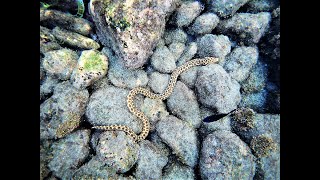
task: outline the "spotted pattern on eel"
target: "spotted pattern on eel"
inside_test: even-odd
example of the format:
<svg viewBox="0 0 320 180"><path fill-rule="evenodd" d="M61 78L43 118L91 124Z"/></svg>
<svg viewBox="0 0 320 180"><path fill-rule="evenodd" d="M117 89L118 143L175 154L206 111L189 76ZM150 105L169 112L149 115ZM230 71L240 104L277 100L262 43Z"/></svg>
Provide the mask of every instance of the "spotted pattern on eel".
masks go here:
<svg viewBox="0 0 320 180"><path fill-rule="evenodd" d="M134 98L137 94L141 94L149 98L154 99L166 100L171 94L172 93L178 77L182 72L184 72L194 66L206 65L210 63L214 63L218 62L218 58L210 57L206 57L204 58L198 59L194 59L189 61L175 69L172 73L167 87L164 92L165 93L160 94L156 94L147 89L140 87L133 88L129 93L127 97L127 106L130 112L136 116L142 121L142 125L143 125L142 131L139 135L135 134L133 130L127 126L121 125L96 126L94 126L91 128L111 131L113 130L117 130L124 131L128 135L134 139L134 141L138 142L146 138L149 132L150 128L150 124L148 119L145 114L137 109L134 104Z"/></svg>

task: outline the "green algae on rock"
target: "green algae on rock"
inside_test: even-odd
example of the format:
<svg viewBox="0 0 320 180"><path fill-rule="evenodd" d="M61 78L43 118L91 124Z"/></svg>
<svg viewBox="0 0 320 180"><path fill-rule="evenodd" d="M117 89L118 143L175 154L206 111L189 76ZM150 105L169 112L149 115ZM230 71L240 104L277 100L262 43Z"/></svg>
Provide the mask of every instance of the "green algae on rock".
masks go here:
<svg viewBox="0 0 320 180"><path fill-rule="evenodd" d="M108 68L108 58L102 53L96 50L84 50L86 51L82 51L81 55L78 61L77 67L74 70L72 74L71 79L73 84L76 88L83 89L89 86L93 83L107 74Z"/></svg>
<svg viewBox="0 0 320 180"><path fill-rule="evenodd" d="M97 34L103 45L112 48L120 59L124 61L124 65L130 69L134 69L142 67L147 62L148 58L152 53L152 51L156 46L164 31L166 18L173 10L172 8L180 1L178 0L171 1L167 0L154 0L146 2L145 1L129 0L124 1L108 0L91 0L89 4L89 11L97 27Z"/></svg>

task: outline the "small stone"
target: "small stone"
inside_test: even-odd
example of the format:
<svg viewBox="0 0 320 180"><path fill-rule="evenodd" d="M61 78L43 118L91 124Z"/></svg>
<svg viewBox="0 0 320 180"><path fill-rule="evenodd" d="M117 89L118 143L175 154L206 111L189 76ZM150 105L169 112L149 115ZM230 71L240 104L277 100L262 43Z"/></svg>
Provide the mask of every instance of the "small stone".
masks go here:
<svg viewBox="0 0 320 180"><path fill-rule="evenodd" d="M70 179L75 171L78 165L82 163L87 157L89 154L89 140L90 130L79 130L54 143L51 148L53 149L53 157L51 161L49 162L48 166L51 171L53 171L53 174L58 177L62 179Z"/></svg>
<svg viewBox="0 0 320 180"><path fill-rule="evenodd" d="M213 29L217 26L219 22L219 18L216 14L212 13L205 13L197 17L191 27L189 27L189 32L192 34L200 35L207 34L211 33Z"/></svg>
<svg viewBox="0 0 320 180"><path fill-rule="evenodd" d="M162 73L171 73L176 67L175 60L174 56L166 46L162 46L162 47L157 48L151 57L151 63L154 68L158 71Z"/></svg>
<svg viewBox="0 0 320 180"><path fill-rule="evenodd" d="M237 135L229 131L215 131L207 136L202 143L202 147L200 155L200 162L199 160L201 178L204 179L253 179L255 172L256 165L255 162L256 158L251 153L251 151L247 144L242 141Z"/></svg>
<svg viewBox="0 0 320 180"><path fill-rule="evenodd" d="M198 97L200 103L209 108L217 110L218 113L228 113L233 110L236 109L241 99L240 90L240 85L233 79L229 75L220 65L216 64L211 64L206 66L200 67L198 71L198 75L196 80L195 87Z"/></svg>
<svg viewBox="0 0 320 180"><path fill-rule="evenodd" d="M108 68L108 59L105 55L100 52L96 50L84 50L86 51L82 51L81 55L78 61L78 63L72 74L71 79L73 86L74 86L79 89L83 89L89 86L93 83L107 74Z"/></svg>
<svg viewBox="0 0 320 180"><path fill-rule="evenodd" d="M125 125L131 128L137 134L141 132L141 128L142 126L140 120L132 114L129 110L127 106L127 97L129 93L129 90L115 87L113 86L107 86L97 90L91 94L89 102L86 108L86 115L88 122L95 126L102 125ZM139 109L141 108L142 98L135 98L136 107Z"/></svg>
<svg viewBox="0 0 320 180"><path fill-rule="evenodd" d="M106 131L102 133L101 132L99 139L99 143L96 148L96 152L100 162L101 161L104 162L107 166L112 168L113 169L118 173L124 173L126 172L137 162L138 156L139 147L137 143L135 143L133 139L125 134L125 132L121 131Z"/></svg>
<svg viewBox="0 0 320 180"><path fill-rule="evenodd" d="M179 27L184 27L189 25L200 13L203 9L203 7L199 1L183 1L181 5L176 11L174 18L175 24Z"/></svg>
<svg viewBox="0 0 320 180"><path fill-rule="evenodd" d="M64 49L50 51L46 53L44 53L44 56L42 64L47 73L57 77L62 80L67 80L69 79L74 68L76 67L77 61L79 57L76 52L69 49L63 48Z"/></svg>
<svg viewBox="0 0 320 180"><path fill-rule="evenodd" d="M198 39L197 42L198 48L198 52L197 54L201 57L199 58L208 57L216 57L220 59L220 61L229 53L231 52L231 43L228 37L223 35L221 35L205 34L205 35Z"/></svg>
<svg viewBox="0 0 320 180"><path fill-rule="evenodd" d="M180 57L177 62L177 65L180 66L186 62L192 59L197 52L197 43L193 42L191 42L184 50L184 51Z"/></svg>
<svg viewBox="0 0 320 180"><path fill-rule="evenodd" d="M151 142L147 140L143 140L140 144L139 154L139 158L138 158L135 176L138 179L161 179L162 175L162 169L167 163L168 162L168 158L162 154L158 148Z"/></svg>
<svg viewBox="0 0 320 180"><path fill-rule="evenodd" d="M187 87L186 85L179 81L177 81L176 85L172 93L169 97L167 101L167 105L172 114L176 115L179 118L187 122L195 128L199 127L201 122L199 106L197 101L197 97L196 97L194 92Z"/></svg>
<svg viewBox="0 0 320 180"><path fill-rule="evenodd" d="M163 101L156 99L151 99L146 97L141 108L141 110L147 117L150 122L150 131L153 131L155 128L155 124L162 118L163 118L170 114L169 113L166 109L165 103Z"/></svg>
<svg viewBox="0 0 320 180"><path fill-rule="evenodd" d="M183 43L172 43L169 45L169 49L174 57L175 61L175 62L179 59L181 55L184 51L185 47L185 44Z"/></svg>
<svg viewBox="0 0 320 180"><path fill-rule="evenodd" d="M146 86L148 82L148 78L147 73L143 70L139 69L135 70L127 69L116 55L113 54L110 49L106 48L103 48L102 51L108 58L110 63L108 73L108 78L114 86L122 88L127 88L132 89L139 86Z"/></svg>
<svg viewBox="0 0 320 180"><path fill-rule="evenodd" d="M231 53L227 56L225 60L224 69L228 72L231 77L232 78L239 82L241 82L245 80L249 75L253 66L257 63L259 54L257 48L253 47L247 47L241 46L243 47L238 47L233 49Z"/></svg>
<svg viewBox="0 0 320 180"><path fill-rule="evenodd" d="M76 48L87 49L96 49L100 48L100 46L97 42L90 38L84 36L80 34L69 31L58 27L55 27L52 31L52 33L55 37L58 40L68 45Z"/></svg>
<svg viewBox="0 0 320 180"><path fill-rule="evenodd" d="M169 82L170 76L169 74L164 74L154 71L156 72L151 73L149 77L150 79L148 83L149 87L156 93L162 94L164 91L167 87Z"/></svg>
<svg viewBox="0 0 320 180"><path fill-rule="evenodd" d="M174 154L176 154L181 162L191 167L194 167L197 163L199 147L199 142L197 138L196 131L189 125L190 124L179 119L174 116L166 116L168 117L162 119L158 122L156 126L156 130L161 139L172 149Z"/></svg>
<svg viewBox="0 0 320 180"><path fill-rule="evenodd" d="M229 1L223 0L207 0L205 1L209 9L207 10L210 12L216 13L219 17L223 18L227 18L234 15L234 14L238 9L249 1L250 0L227 0Z"/></svg>
<svg viewBox="0 0 320 180"><path fill-rule="evenodd" d="M271 20L271 14L268 12L263 12L255 14L245 13L238 13L233 16L233 17L222 21L218 24L217 29L221 33L229 35L239 42L241 42L244 44L248 45L252 45L258 43L260 39L265 33L269 26L269 24Z"/></svg>
<svg viewBox="0 0 320 180"><path fill-rule="evenodd" d="M168 45L175 42L178 43L186 43L187 39L187 34L184 32L185 31L179 28L171 30L169 30L165 31L164 36L164 40L166 45Z"/></svg>
<svg viewBox="0 0 320 180"><path fill-rule="evenodd" d="M195 179L194 170L191 168L187 166L182 165L177 162L174 162L167 167L165 171L162 179L165 180L174 180L178 179L185 180L193 180Z"/></svg>

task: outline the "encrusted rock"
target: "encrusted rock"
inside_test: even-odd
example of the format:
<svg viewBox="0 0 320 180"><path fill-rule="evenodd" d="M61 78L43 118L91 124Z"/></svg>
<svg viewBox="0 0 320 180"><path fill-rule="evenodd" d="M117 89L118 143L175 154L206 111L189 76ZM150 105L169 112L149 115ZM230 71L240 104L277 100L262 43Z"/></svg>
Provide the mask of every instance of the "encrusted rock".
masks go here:
<svg viewBox="0 0 320 180"><path fill-rule="evenodd" d="M108 86L98 89L97 91L93 92L90 98L89 102L87 106L86 111L87 120L93 125L124 125L128 126L133 129L134 133L140 133L142 125L140 121L128 110L127 105L127 95L129 94L129 90L123 89L112 86ZM137 104L136 108L140 109L142 101L142 99L136 98L135 103Z"/></svg>
<svg viewBox="0 0 320 180"><path fill-rule="evenodd" d="M242 141L237 135L229 131L223 131L219 130L221 131L216 131L208 135L203 141L200 156L200 173L202 179L253 179L255 173L255 169L256 165L255 162L256 158L252 155L250 149L247 144Z"/></svg>
<svg viewBox="0 0 320 180"><path fill-rule="evenodd" d="M267 79L268 72L267 65L264 63L258 60L257 64L252 68L252 72L251 72L246 80L241 83L241 88L243 93L246 94L255 93L261 90L265 87Z"/></svg>
<svg viewBox="0 0 320 180"><path fill-rule="evenodd" d="M150 122L150 131L153 131L155 128L155 124L162 118L163 118L170 114L169 113L166 109L165 103L163 101L156 99L145 98L142 107L141 105L141 110L147 117Z"/></svg>
<svg viewBox="0 0 320 180"><path fill-rule="evenodd" d="M196 80L197 76L197 72L200 67L196 66L194 67L193 67L188 70L187 71L180 74L180 80L190 88L194 88L194 87Z"/></svg>
<svg viewBox="0 0 320 180"><path fill-rule="evenodd" d="M177 62L178 67L179 66L192 59L197 52L197 44L196 42L193 42L189 43L180 57Z"/></svg>
<svg viewBox="0 0 320 180"><path fill-rule="evenodd" d="M252 109L257 112L262 113L264 113L267 109L267 100L268 92L265 88L260 91L254 93L246 94L242 94L241 96L241 100L239 104L239 107L247 107Z"/></svg>
<svg viewBox="0 0 320 180"><path fill-rule="evenodd" d="M108 58L110 63L108 73L108 78L114 86L120 87L123 88L129 88L131 89L135 87L142 86L146 86L148 82L148 78L146 72L140 69L135 70L127 69L116 55L113 54L110 49L106 48L103 48L102 51Z"/></svg>
<svg viewBox="0 0 320 180"><path fill-rule="evenodd" d="M176 11L174 16L174 20L173 20L178 27L184 27L189 25L200 13L203 9L203 7L199 1L183 1L181 5Z"/></svg>
<svg viewBox="0 0 320 180"><path fill-rule="evenodd" d="M99 143L96 148L96 152L100 162L101 161L105 163L105 164L113 169L118 173L124 173L128 171L136 162L138 158L138 155L139 147L137 143L135 143L133 139L125 134L125 132L121 131L106 131L102 133L101 133L99 137Z"/></svg>
<svg viewBox="0 0 320 180"><path fill-rule="evenodd" d="M97 33L103 45L112 48L124 63L125 66L129 68L134 69L141 67L146 63L153 50L156 46L161 37L164 32L166 17L171 14L171 13L176 6L179 0L167 0L155 1L155 0L146 2L144 1L119 1L113 0L109 1L105 0L91 0L89 4L89 11L92 16L97 28Z"/></svg>
<svg viewBox="0 0 320 180"><path fill-rule="evenodd" d="M280 4L280 0L250 0L245 6L246 12L255 13L261 12L265 12L268 11L268 12L272 11L272 10L277 8Z"/></svg>
<svg viewBox="0 0 320 180"><path fill-rule="evenodd" d="M231 131L231 127L230 123L231 119L228 115L224 117L215 121L211 122L202 122L199 131L199 133L202 138L205 138L207 135L216 131L223 130L232 132Z"/></svg>
<svg viewBox="0 0 320 180"><path fill-rule="evenodd" d="M100 48L100 46L97 42L90 38L84 36L80 34L69 31L58 27L55 27L52 31L52 33L55 37L58 40L70 46L83 49L96 49Z"/></svg>
<svg viewBox="0 0 320 180"><path fill-rule="evenodd" d="M170 47L168 47L172 54L175 60L175 62L179 59L181 55L184 51L185 45L184 43L172 43L168 46Z"/></svg>
<svg viewBox="0 0 320 180"><path fill-rule="evenodd" d="M175 59L174 55L171 52L166 46L160 46L162 47L158 47L152 55L151 59L151 63L154 68L155 69L160 72L163 73L169 73L173 71L176 68Z"/></svg>
<svg viewBox="0 0 320 180"><path fill-rule="evenodd" d="M239 82L241 82L245 80L249 75L253 66L257 63L259 54L257 48L253 47L247 47L241 46L243 47L238 47L233 49L231 53L227 56L225 60L224 69L228 72L231 77Z"/></svg>
<svg viewBox="0 0 320 180"><path fill-rule="evenodd" d="M81 118L85 111L85 108L89 98L89 94L87 90L79 90L73 87L68 81L64 81L64 82L57 84L54 90L54 94L48 99L40 105L40 135L41 139L59 138L63 137L72 131L80 125Z"/></svg>
<svg viewBox="0 0 320 180"><path fill-rule="evenodd" d="M189 123L183 121L173 116L166 116L168 117L162 119L157 123L156 128L158 134L163 141L164 142L171 148L172 148L174 154L176 154L181 162L189 166L193 167L196 165L198 157L199 146L199 142L197 138L196 131L189 124Z"/></svg>
<svg viewBox="0 0 320 180"><path fill-rule="evenodd" d="M198 95L199 101L205 106L217 110L218 113L227 113L237 108L237 106L241 99L240 90L240 85L233 79L229 75L220 65L216 64L211 64L206 66L199 68L195 86L196 91Z"/></svg>
<svg viewBox="0 0 320 180"><path fill-rule="evenodd" d="M168 158L162 154L160 150L151 142L147 140L143 140L140 144L139 155L136 168L135 177L138 179L161 179L162 175L162 169L167 163L168 162Z"/></svg>
<svg viewBox="0 0 320 180"><path fill-rule="evenodd" d="M174 180L178 179L185 180L193 180L195 179L194 170L191 168L187 166L182 165L177 162L175 162L166 167L162 180Z"/></svg>
<svg viewBox="0 0 320 180"><path fill-rule="evenodd" d="M79 57L76 52L69 49L63 48L64 49L54 50L44 53L44 56L42 64L44 69L46 70L46 72L57 77L62 80L67 80L69 79L74 68L76 67L77 61Z"/></svg>
<svg viewBox="0 0 320 180"><path fill-rule="evenodd" d="M187 122L195 128L199 127L201 122L200 115L199 106L197 100L197 98L192 90L189 89L186 85L179 81L177 81L176 85L172 93L169 97L167 101L167 105L170 111L179 118Z"/></svg>
<svg viewBox="0 0 320 180"><path fill-rule="evenodd" d="M47 28L46 27L40 26L40 51L41 53L45 53L52 50L56 50L61 49L61 47L57 42L55 38L51 32L51 30Z"/></svg>
<svg viewBox="0 0 320 180"><path fill-rule="evenodd" d="M238 13L233 16L233 17L222 21L221 20L216 29L220 32L224 34L227 34L237 40L237 41L247 45L258 43L260 39L264 34L268 28L271 20L271 16L269 12L263 12L255 14L247 13Z"/></svg>
<svg viewBox="0 0 320 180"><path fill-rule="evenodd" d="M46 78L43 82L40 87L40 99L42 99L46 96L53 92L55 86L59 83L59 79L56 78L51 76L46 76Z"/></svg>
<svg viewBox="0 0 320 180"><path fill-rule="evenodd" d="M70 179L75 171L78 165L80 164L86 159L89 154L89 140L90 130L79 130L75 132L56 142L52 145L53 153L53 157L51 161L49 162L48 166L51 171L53 171L54 175L62 179Z"/></svg>
<svg viewBox="0 0 320 180"><path fill-rule="evenodd" d="M219 17L226 18L234 15L235 12L242 6L250 0L247 0L210 0L206 0L206 5L207 3L210 12L216 13Z"/></svg>
<svg viewBox="0 0 320 180"><path fill-rule="evenodd" d="M90 85L94 82L106 75L108 70L108 59L105 55L100 52L96 50L84 50L86 51L82 51L81 55L78 61L78 63L72 74L71 79L71 80L76 88L83 89Z"/></svg>
<svg viewBox="0 0 320 180"><path fill-rule="evenodd" d="M189 32L192 34L198 34L196 35L203 34L207 34L211 33L212 30L217 26L219 22L219 18L216 14L212 13L205 13L197 17L191 27L189 27Z"/></svg>
<svg viewBox="0 0 320 180"><path fill-rule="evenodd" d="M171 76L167 74L163 74L158 72L152 72L149 77L150 79L148 83L149 87L156 93L160 93L159 94L163 93L165 89L166 89L169 82L170 77Z"/></svg>
<svg viewBox="0 0 320 180"><path fill-rule="evenodd" d="M197 54L202 58L211 56L212 57L216 57L220 59L220 62L231 50L231 43L228 37L223 35L219 35L207 34L197 40L198 50Z"/></svg>
<svg viewBox="0 0 320 180"><path fill-rule="evenodd" d="M164 40L166 45L168 45L174 42L179 43L185 43L187 40L187 35L183 29L177 28L178 29L174 29L166 30L164 34Z"/></svg>
<svg viewBox="0 0 320 180"><path fill-rule="evenodd" d="M46 24L53 26L53 27L58 26L81 34L86 36L92 31L91 24L88 20L82 18L78 18L70 14L55 10L41 9L40 10L40 22Z"/></svg>

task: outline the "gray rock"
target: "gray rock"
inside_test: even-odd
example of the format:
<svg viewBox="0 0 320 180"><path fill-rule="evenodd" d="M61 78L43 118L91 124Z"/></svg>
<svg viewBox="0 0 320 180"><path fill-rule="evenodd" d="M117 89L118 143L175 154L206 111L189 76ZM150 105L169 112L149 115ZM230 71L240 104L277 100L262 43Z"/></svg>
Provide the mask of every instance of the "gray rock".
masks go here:
<svg viewBox="0 0 320 180"><path fill-rule="evenodd" d="M143 105L141 106L141 110L147 117L150 123L150 131L153 131L155 128L155 124L162 118L163 118L170 114L169 113L166 109L165 103L163 101L156 99L151 99L146 97L143 102Z"/></svg>
<svg viewBox="0 0 320 180"><path fill-rule="evenodd" d="M216 13L219 17L223 18L227 18L234 15L237 10L242 6L248 2L250 0L227 0L229 1L221 0L206 0L206 3L209 9L207 10L210 12Z"/></svg>
<svg viewBox="0 0 320 180"><path fill-rule="evenodd" d="M108 59L105 55L100 52L96 50L84 50L86 51L82 51L81 55L78 61L78 63L71 76L72 85L79 89L83 89L89 86L99 79L103 77L107 74L108 68Z"/></svg>
<svg viewBox="0 0 320 180"><path fill-rule="evenodd" d="M197 67L193 67L186 71L180 74L180 80L190 88L192 88L193 90L196 80L197 76L197 72L200 67L196 66Z"/></svg>
<svg viewBox="0 0 320 180"><path fill-rule="evenodd" d="M162 46L162 47L157 48L151 57L151 63L154 68L155 69L160 72L165 73L169 73L173 71L176 68L175 59L174 55L171 52L166 46Z"/></svg>
<svg viewBox="0 0 320 180"><path fill-rule="evenodd" d="M97 42L92 39L77 33L69 31L65 29L60 28L57 26L52 30L52 34L54 35L56 39L63 43L76 48L87 49L96 49L100 48L100 46Z"/></svg>
<svg viewBox="0 0 320 180"><path fill-rule="evenodd" d="M101 88L91 94L86 110L86 117L88 118L88 122L94 125L125 125L131 128L137 134L141 132L140 120L135 117L128 109L126 99L127 101L127 95L129 94L129 90L124 89L111 86ZM135 100L136 106L139 109L141 109L142 101L144 99L138 96Z"/></svg>
<svg viewBox="0 0 320 180"><path fill-rule="evenodd" d="M249 147L235 134L229 131L215 131L207 136L202 143L202 147L201 151L199 165L200 163L200 173L202 179L253 179L255 173L255 169L256 165L255 162L256 158L252 155Z"/></svg>
<svg viewBox="0 0 320 180"><path fill-rule="evenodd" d="M85 111L86 106L89 98L89 94L87 90L79 90L73 87L67 80L56 85L53 95L48 99L40 105L40 138L43 139L61 138L72 131L80 125L81 118Z"/></svg>
<svg viewBox="0 0 320 180"><path fill-rule="evenodd" d="M184 51L185 47L185 44L183 43L174 43L176 42L172 43L168 46L170 47L168 47L172 54L175 60L175 62L179 59L181 55Z"/></svg>
<svg viewBox="0 0 320 180"><path fill-rule="evenodd" d="M116 175L116 171L105 162L101 161L98 156L93 156L87 163L83 165L78 169L77 169L73 175L73 179L103 179L114 178Z"/></svg>
<svg viewBox="0 0 320 180"><path fill-rule="evenodd" d="M253 13L264 12L268 11L269 12L276 8L280 5L280 1L278 0L250 0L245 6L247 12Z"/></svg>
<svg viewBox="0 0 320 180"><path fill-rule="evenodd" d="M112 53L110 49L106 48L103 48L102 51L108 58L110 63L108 73L108 78L114 86L120 87L123 88L129 88L131 89L135 87L142 86L146 86L148 82L148 78L146 72L140 69L136 70L127 69L117 56L116 56Z"/></svg>
<svg viewBox="0 0 320 180"><path fill-rule="evenodd" d="M280 153L278 150L277 152L273 152L267 157L263 157L257 160L257 171L255 176L254 179L260 180L264 179L269 180L280 180Z"/></svg>
<svg viewBox="0 0 320 180"><path fill-rule="evenodd" d="M192 25L189 29L189 32L192 34L200 35L203 34L207 34L211 33L212 30L217 26L219 22L219 18L216 14L212 13L205 13L197 17Z"/></svg>
<svg viewBox="0 0 320 180"><path fill-rule="evenodd" d="M188 122L192 127L197 128L199 127L201 122L200 115L199 104L198 106L197 98L192 90L189 89L186 85L179 81L177 81L176 85L172 93L169 97L167 101L167 105L172 114L176 115L176 116L184 121Z"/></svg>
<svg viewBox="0 0 320 180"><path fill-rule="evenodd" d="M166 118L162 119L158 122L156 126L156 130L161 139L172 149L174 154L176 154L181 162L189 166L194 167L197 163L199 147L199 143L197 137L196 132L189 124L189 123L183 121L173 116L167 116Z"/></svg>
<svg viewBox="0 0 320 180"><path fill-rule="evenodd" d="M233 16L233 17L222 21L218 24L217 29L220 33L226 34L232 37L242 44L251 45L252 45L259 42L260 38L264 35L269 26L269 24L271 20L271 14L267 12L262 12L260 13L255 14L245 13L238 13Z"/></svg>
<svg viewBox="0 0 320 180"><path fill-rule="evenodd" d="M229 131L231 132L231 127L230 123L231 119L229 115L226 116L216 121L210 122L202 122L200 127L199 132L200 136L204 139L207 135L216 131L222 131L220 130Z"/></svg>
<svg viewBox="0 0 320 180"><path fill-rule="evenodd" d="M184 180L193 180L195 179L194 170L190 167L182 165L176 162L174 162L167 167L165 171L162 179L165 180L177 180L175 179Z"/></svg>
<svg viewBox="0 0 320 180"><path fill-rule="evenodd" d="M245 80L249 75L253 66L257 63L258 57L259 56L258 49L254 47L245 47L244 46L240 47L234 48L230 54L228 54L225 60L224 69L228 72L231 77L239 82L241 82Z"/></svg>
<svg viewBox="0 0 320 180"><path fill-rule="evenodd" d="M141 68L147 61L153 50L155 48L164 32L165 27L166 17L170 15L180 0L170 0L152 1L148 2L135 0L128 3L120 1L91 0L89 4L89 11L97 28L97 34L100 40L103 45L112 48L124 63L125 66L131 69Z"/></svg>
<svg viewBox="0 0 320 180"><path fill-rule="evenodd" d="M178 28L176 29L170 30L166 30L164 34L164 40L166 45L168 45L174 42L179 43L186 43L187 39L187 35L183 29Z"/></svg>
<svg viewBox="0 0 320 180"><path fill-rule="evenodd" d="M149 77L150 79L148 83L148 85L155 93L159 93L159 94L163 93L165 89L166 89L169 82L170 76L169 74L164 74L157 72L152 72Z"/></svg>
<svg viewBox="0 0 320 180"><path fill-rule="evenodd" d="M205 106L209 108L214 109L219 113L227 113L237 108L237 106L241 99L240 92L240 85L233 79L229 75L220 65L216 64L211 64L206 66L202 67L198 70L198 74L195 85L195 88L198 95L199 101L201 103Z"/></svg>
<svg viewBox="0 0 320 180"><path fill-rule="evenodd" d="M59 79L56 78L51 76L46 76L46 78L43 82L40 87L40 99L45 99L43 98L53 92L55 86L60 82Z"/></svg>
<svg viewBox="0 0 320 180"><path fill-rule="evenodd" d="M268 92L266 89L262 89L261 91L254 93L246 94L242 94L241 99L241 100L238 106L241 107L247 107L252 109L257 112L262 113L264 113L267 109L267 100Z"/></svg>
<svg viewBox="0 0 320 180"><path fill-rule="evenodd" d="M66 29L79 33L86 36L91 32L92 32L91 23L87 20L83 18L78 18L70 14L55 10L47 9L40 9L40 22L43 23L50 25L52 27L59 26Z"/></svg>
<svg viewBox="0 0 320 180"><path fill-rule="evenodd" d="M208 57L215 57L220 58L220 62L231 50L231 43L228 37L223 35L219 35L207 34L197 39L198 50L197 54L201 57L199 58Z"/></svg>
<svg viewBox="0 0 320 180"><path fill-rule="evenodd" d="M89 140L90 130L79 130L54 143L51 148L53 149L53 157L51 161L49 162L48 166L51 171L53 171L53 174L58 177L62 179L70 179L72 176L78 165L82 163L87 157L89 154Z"/></svg>
<svg viewBox="0 0 320 180"><path fill-rule="evenodd" d="M44 179L49 175L50 171L47 165L48 165L48 162L50 162L52 158L52 151L50 149L51 144L52 146L52 141L48 140L41 140L40 143L40 180L42 180Z"/></svg>
<svg viewBox="0 0 320 180"><path fill-rule="evenodd" d="M201 106L199 107L200 111L200 117L202 120L209 116L217 114L211 109L203 106Z"/></svg>
<svg viewBox="0 0 320 180"><path fill-rule="evenodd" d="M203 7L199 1L184 1L178 9L177 9L175 14L174 17L175 24L179 27L184 27L189 25L200 13L203 9Z"/></svg>
<svg viewBox="0 0 320 180"><path fill-rule="evenodd" d="M77 61L79 57L76 52L69 49L63 48L64 49L50 51L46 53L44 53L44 56L42 64L47 73L51 75L56 76L60 79L63 80L67 80L69 79L74 68L76 67Z"/></svg>
<svg viewBox="0 0 320 180"><path fill-rule="evenodd" d="M140 143L139 156L136 169L135 176L138 179L161 179L162 175L162 169L167 163L168 162L168 158L162 154L158 148L151 142L147 140L144 140Z"/></svg>
<svg viewBox="0 0 320 180"><path fill-rule="evenodd" d="M124 173L128 171L137 162L138 156L139 147L137 143L135 143L133 139L125 134L125 132L121 131L105 131L100 134L99 138L99 142L96 148L96 153L100 161L104 162L105 164L113 169L118 173Z"/></svg>
<svg viewBox="0 0 320 180"><path fill-rule="evenodd" d="M41 26L40 27L40 53L44 54L45 53L53 50L57 50L62 48L57 42L55 38L51 32L51 30L45 27Z"/></svg>
<svg viewBox="0 0 320 180"><path fill-rule="evenodd" d="M192 59L197 52L197 43L193 42L189 43L187 47L184 50L184 51L180 57L177 62L177 65L180 66L186 62Z"/></svg>
<svg viewBox="0 0 320 180"><path fill-rule="evenodd" d="M246 94L255 93L261 90L265 87L267 78L268 69L266 64L258 60L257 64L253 67L252 72L250 73L248 78L244 81L241 84L242 93Z"/></svg>
<svg viewBox="0 0 320 180"><path fill-rule="evenodd" d="M165 157L169 157L171 155L171 151L168 145L166 145L158 135L156 132L151 132L150 135L150 140L160 151Z"/></svg>

